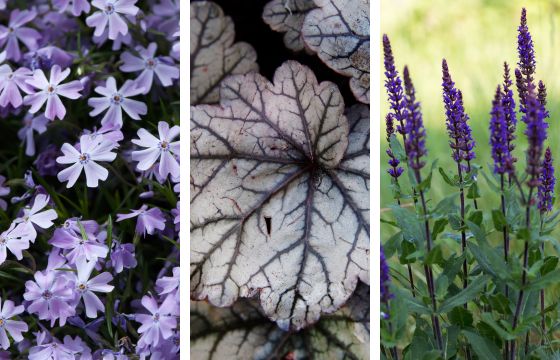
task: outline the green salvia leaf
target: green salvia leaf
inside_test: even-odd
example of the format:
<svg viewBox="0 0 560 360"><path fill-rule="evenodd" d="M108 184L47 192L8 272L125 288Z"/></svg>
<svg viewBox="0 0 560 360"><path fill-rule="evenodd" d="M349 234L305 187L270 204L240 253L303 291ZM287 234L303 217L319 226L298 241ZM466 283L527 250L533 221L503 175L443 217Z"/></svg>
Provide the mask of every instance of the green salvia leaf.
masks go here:
<svg viewBox="0 0 560 360"><path fill-rule="evenodd" d="M455 295L450 297L443 301L441 305L437 311L441 314L447 313L457 306L460 306L470 301L478 296L480 291L483 289L490 277L486 275L484 275L474 280L464 289Z"/></svg>

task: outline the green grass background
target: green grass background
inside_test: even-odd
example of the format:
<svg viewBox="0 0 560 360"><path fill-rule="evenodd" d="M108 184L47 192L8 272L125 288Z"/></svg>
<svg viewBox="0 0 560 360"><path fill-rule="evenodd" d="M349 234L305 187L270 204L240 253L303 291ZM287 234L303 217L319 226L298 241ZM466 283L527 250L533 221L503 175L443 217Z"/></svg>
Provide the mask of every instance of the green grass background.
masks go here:
<svg viewBox="0 0 560 360"><path fill-rule="evenodd" d="M428 162L437 158L439 165L452 172L456 167L450 156L451 152L448 145L441 91L441 60L446 57L454 81L463 92L466 110L471 119L470 123L476 143L477 162L486 172L491 161L488 128L491 103L496 87L502 80L503 62L507 61L512 69L512 74L517 62L517 28L522 7L526 7L528 12L528 23L535 45L537 64L536 78L544 81L548 89L548 108L551 113L548 144L551 148L554 157L560 159L560 66L560 1L530 0L525 1L511 0L462 0L458 1L436 0L382 0L382 31L390 37L397 65L401 74L403 65L408 65L422 106L423 117L427 131ZM484 179L480 178L481 195L480 204L483 209L496 208L499 200L498 195L489 191ZM388 189L391 179L386 172L387 164L385 132L385 125L383 120L379 126L382 148L382 189ZM526 125L519 123L517 130L518 140L515 152L520 170L524 167L526 142L523 133ZM430 195L432 201L437 202L450 190L436 170ZM382 217L387 217L386 207L394 202L390 191L381 191ZM382 87L382 120L388 111L386 92ZM382 225L383 241L391 229ZM516 104L518 101L517 92L514 87Z"/></svg>

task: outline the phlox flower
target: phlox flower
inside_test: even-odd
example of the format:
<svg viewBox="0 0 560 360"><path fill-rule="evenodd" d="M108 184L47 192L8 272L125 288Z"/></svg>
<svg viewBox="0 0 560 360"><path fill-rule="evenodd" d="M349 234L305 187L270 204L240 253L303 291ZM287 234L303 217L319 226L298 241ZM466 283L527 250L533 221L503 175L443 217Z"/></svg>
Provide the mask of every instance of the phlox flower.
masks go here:
<svg viewBox="0 0 560 360"><path fill-rule="evenodd" d="M124 268L133 268L137 266L137 261L135 257L135 249L134 244L130 243L122 243L114 241L110 256L111 264L113 268L115 273L119 273L123 271Z"/></svg>
<svg viewBox="0 0 560 360"><path fill-rule="evenodd" d="M41 212L48 204L50 200L50 196L43 194L38 194L35 199L32 207L27 207L23 209L23 216L15 220L14 222L25 228L32 236L32 242L34 242L37 235L35 227L36 226L43 229L47 229L54 225L53 222L58 216L55 210L49 209Z"/></svg>
<svg viewBox="0 0 560 360"><path fill-rule="evenodd" d="M35 160L33 164L34 164L40 176L44 177L47 176L53 176L57 174L59 170L59 166L56 162L56 158L61 155L58 147L53 144L49 144L43 151L39 153Z"/></svg>
<svg viewBox="0 0 560 360"><path fill-rule="evenodd" d="M10 188L7 186L5 186L6 179L4 176L0 175L0 197L3 197L9 194L10 192ZM1 199L0 200L0 208L4 210L4 212L7 208L7 203L5 200Z"/></svg>
<svg viewBox="0 0 560 360"><path fill-rule="evenodd" d="M84 258L89 261L95 261L99 258L105 258L108 253L108 249L106 245L98 242L94 235L86 231L85 238L81 234L65 229L59 229L61 228L55 230L53 236L49 241L50 244L64 250L70 250L66 255L68 261L73 264L80 258Z"/></svg>
<svg viewBox="0 0 560 360"><path fill-rule="evenodd" d="M15 306L14 301L6 300L3 305L0 298L0 347L5 350L9 349L10 343L8 336L9 333L16 343L23 340L22 332L28 332L28 327L26 323L22 321L10 320L24 311L24 305Z"/></svg>
<svg viewBox="0 0 560 360"><path fill-rule="evenodd" d="M2 10L6 9L7 1L8 0L0 0L0 10Z"/></svg>
<svg viewBox="0 0 560 360"><path fill-rule="evenodd" d="M177 326L177 321L176 317L177 313L177 304L173 297L166 297L162 304L158 306L156 299L147 295L142 298L141 303L150 314L136 314L134 320L142 324L138 329L138 333L142 335L137 345L141 347L148 345L155 347L164 339L167 339L174 335L174 330Z"/></svg>
<svg viewBox="0 0 560 360"><path fill-rule="evenodd" d="M124 64L120 66L120 70L124 72L137 72L142 71L136 80L137 86L144 89L144 94L147 94L151 89L154 77L154 73L165 88L173 84L173 79L179 79L179 70L177 66L173 65L172 59L167 57L156 57L157 43L150 43L147 48L137 45L136 50L140 57L134 55L129 51L122 53L121 58Z"/></svg>
<svg viewBox="0 0 560 360"><path fill-rule="evenodd" d="M104 124L98 129L94 129L94 131L90 133L85 130L84 134L87 134L94 140L97 136L102 135L104 140L108 140L113 142L115 148L119 147L119 142L123 140L124 136L121 130L121 126L115 123L109 122Z"/></svg>
<svg viewBox="0 0 560 360"><path fill-rule="evenodd" d="M153 235L156 229L159 230L164 230L165 226L165 220L164 216L162 212L159 208L154 208L148 209L148 205L142 205L141 209L134 210L129 214L117 214L117 222L118 222L138 216L136 228L135 230L137 234L141 234L145 236L146 233Z"/></svg>
<svg viewBox="0 0 560 360"><path fill-rule="evenodd" d="M72 164L71 166L58 173L58 179L62 182L68 181L67 188L71 187L75 184L83 169L86 176L86 182L88 187L97 187L99 180L105 181L108 176L108 170L97 163L97 161L101 161L112 162L116 157L116 153L110 151L115 147L113 141L105 140L102 135L93 137L89 135L82 135L80 138L80 151L68 143L63 144L61 150L64 155L57 158L57 163L62 164Z"/></svg>
<svg viewBox="0 0 560 360"><path fill-rule="evenodd" d="M89 13L91 8L89 0L53 0L53 6L58 9L61 13L66 11L70 11L74 16L79 16L83 11L86 15Z"/></svg>
<svg viewBox="0 0 560 360"><path fill-rule="evenodd" d="M109 272L104 272L90 279L91 274L96 264L96 261L86 261L84 257L82 257L77 259L76 264L77 273L74 280L75 286L75 290L79 297L83 299L87 317L92 318L97 318L97 311L104 312L104 305L94 292L110 293L115 287L107 284L114 278Z"/></svg>
<svg viewBox="0 0 560 360"><path fill-rule="evenodd" d="M70 335L65 335L63 344L60 340L50 337L47 339L46 333L42 332L37 337L37 346L32 347L29 351L29 360L43 360L47 359L52 360L74 360L78 359L83 360L92 360L91 350L82 339L78 336L73 340Z"/></svg>
<svg viewBox="0 0 560 360"><path fill-rule="evenodd" d="M34 276L35 281L30 280L25 283L26 289L24 295L24 299L31 302L27 308L28 313L37 313L41 320L49 319L51 323L51 328L58 318L60 326L64 326L67 318L75 313L74 307L69 304L73 299L73 295L72 288L65 276L59 276L55 270L43 272L36 272Z"/></svg>
<svg viewBox="0 0 560 360"><path fill-rule="evenodd" d="M34 241L34 238L28 229L21 225L16 226L16 224L12 223L9 229L5 231L0 234L0 265L6 260L7 256L7 249L20 261L23 257L22 251L28 249L30 241Z"/></svg>
<svg viewBox="0 0 560 360"><path fill-rule="evenodd" d="M20 107L24 101L20 91L29 94L33 92L32 87L26 82L32 77L32 71L24 67L19 68L13 72L12 68L9 65L5 64L0 66L0 106L3 107L10 105L16 108Z"/></svg>
<svg viewBox="0 0 560 360"><path fill-rule="evenodd" d="M30 52L24 55L24 62L30 69L34 71L38 69L41 69L45 71L50 70L55 64L63 68L69 68L72 64L75 56L55 46L51 46L49 45L32 52Z"/></svg>
<svg viewBox="0 0 560 360"><path fill-rule="evenodd" d="M174 126L170 128L168 122L160 121L158 125L159 139L154 136L143 128L138 130L139 139L133 139L132 142L137 145L147 149L132 152L132 159L138 162L137 169L141 171L146 171L159 160L159 175L164 178L169 174L173 177L178 177L180 173L179 168L179 164L175 156L179 155L179 141L173 141L179 134L180 130L179 126Z"/></svg>
<svg viewBox="0 0 560 360"><path fill-rule="evenodd" d="M105 87L99 86L95 88L95 92L104 97L93 97L88 100L88 106L94 107L89 116L96 116L107 110L101 121L102 124L113 123L121 127L123 123L122 114L123 109L133 120L141 120L140 115L146 115L147 111L147 105L137 100L128 99L130 97L135 96L143 93L143 88L137 88L135 81L127 80L121 88L117 90L116 81L113 77L109 77L106 82Z"/></svg>
<svg viewBox="0 0 560 360"><path fill-rule="evenodd" d="M80 82L76 80L63 84L59 84L68 77L70 73L70 68L62 71L59 65L55 65L51 68L49 81L42 70L38 69L33 73L33 77L27 81L28 84L39 90L38 92L25 96L23 104L32 106L28 112L35 113L41 109L46 102L45 116L51 120L58 118L62 120L66 114L66 110L59 96L66 97L72 99L77 99L81 96L80 92L84 88Z"/></svg>
<svg viewBox="0 0 560 360"><path fill-rule="evenodd" d="M156 282L156 285L158 289L158 293L160 296L165 295L171 294L172 297L173 295L178 302L179 298L179 294L178 289L179 291L180 275L180 267L174 267L173 270L173 275L170 277L167 276L159 278Z"/></svg>
<svg viewBox="0 0 560 360"><path fill-rule="evenodd" d="M35 155L36 150L34 138L34 133L43 134L47 129L47 125L49 121L44 115L41 115L33 117L31 114L27 114L23 119L24 126L18 131L18 137L26 146L25 154L28 156L32 156Z"/></svg>
<svg viewBox="0 0 560 360"><path fill-rule="evenodd" d="M38 41L41 37L40 33L36 30L32 28L23 26L36 18L37 14L36 10L21 10L15 9L10 14L8 26L0 25L0 47L5 45L6 55L7 59L18 61L21 59L21 51L18 43L21 42L31 51L36 50L38 46Z"/></svg>
<svg viewBox="0 0 560 360"><path fill-rule="evenodd" d="M86 24L91 27L95 27L94 36L101 36L108 24L109 30L108 36L112 40L117 38L118 34L126 35L128 32L128 25L120 14L135 16L139 9L139 8L134 5L138 0L93 0L91 5L101 10L94 13L86 19Z"/></svg>

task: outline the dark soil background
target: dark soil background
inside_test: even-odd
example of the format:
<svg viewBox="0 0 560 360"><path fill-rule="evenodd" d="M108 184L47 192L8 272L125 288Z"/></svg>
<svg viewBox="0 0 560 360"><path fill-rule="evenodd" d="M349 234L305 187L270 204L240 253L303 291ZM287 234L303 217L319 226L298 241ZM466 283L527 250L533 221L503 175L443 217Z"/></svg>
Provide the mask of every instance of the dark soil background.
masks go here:
<svg viewBox="0 0 560 360"><path fill-rule="evenodd" d="M271 80L276 69L284 62L288 60L296 60L312 69L319 81L331 81L337 85L343 95L346 107L358 103L349 89L349 78L338 74L323 63L315 54L309 55L304 51L294 52L285 47L283 40L284 33L273 31L262 19L263 8L269 0L214 0L214 2L221 6L225 14L233 19L236 34L235 41L243 41L253 45L258 55L257 61L260 73Z"/></svg>

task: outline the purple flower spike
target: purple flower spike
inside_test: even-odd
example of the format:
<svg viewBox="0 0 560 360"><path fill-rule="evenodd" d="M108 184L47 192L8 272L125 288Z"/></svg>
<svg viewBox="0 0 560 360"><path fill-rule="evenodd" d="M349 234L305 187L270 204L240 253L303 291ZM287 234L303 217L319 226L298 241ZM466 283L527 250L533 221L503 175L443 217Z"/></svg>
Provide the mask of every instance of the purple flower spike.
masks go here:
<svg viewBox="0 0 560 360"><path fill-rule="evenodd" d="M388 163L391 167L387 170L390 176L396 179L404 172L403 168L398 165L400 165L400 161L393 153L390 147L385 151L389 157ZM394 134L394 129L393 114L386 114L386 131L387 135L386 138L389 143L392 135Z"/></svg>
<svg viewBox="0 0 560 360"><path fill-rule="evenodd" d="M545 85L543 81L541 79L538 84L538 94L537 96L543 108L543 110L545 114L545 118L549 118L549 113L546 108L547 102L547 90Z"/></svg>
<svg viewBox="0 0 560 360"><path fill-rule="evenodd" d="M410 77L408 67L405 66L403 73L404 78L405 94L406 94L405 101L407 108L407 114L406 129L407 137L405 143L405 147L410 167L419 171L426 164L421 158L427 154L427 151L425 145L426 133L423 122L420 104L416 99L414 86Z"/></svg>
<svg viewBox="0 0 560 360"><path fill-rule="evenodd" d="M554 171L553 160L550 148L547 146L544 157L540 178L541 182L538 188L538 199L539 201L538 206L541 213L548 212L552 210L554 191L555 182L556 182Z"/></svg>
<svg viewBox="0 0 560 360"><path fill-rule="evenodd" d="M162 212L159 208L154 208L148 209L148 205L143 205L140 209L136 210L132 210L132 213L128 214L117 214L117 222L135 217L138 217L136 228L136 233L145 236L147 232L148 234L153 235L156 229L161 231L165 229L165 218Z"/></svg>
<svg viewBox="0 0 560 360"><path fill-rule="evenodd" d="M490 143L492 151L492 155L494 162L494 172L498 174L512 173L513 169L509 153L508 140L508 128L505 117L503 106L502 91L501 86L498 85L492 105L491 117L489 126L490 132Z"/></svg>
<svg viewBox="0 0 560 360"><path fill-rule="evenodd" d="M395 66L395 63L389 38L385 33L383 39L384 58L385 74L386 78L385 85L387 91L390 107L393 112L396 121L398 122L397 131L405 137L406 137L406 130L404 124L407 115L406 112L406 106L401 78L399 76Z"/></svg>
<svg viewBox="0 0 560 360"><path fill-rule="evenodd" d="M6 54L6 58L18 62L21 58L22 54L18 43L21 42L31 51L38 49L38 40L42 38L40 34L37 30L23 26L36 18L37 14L36 10L25 10L21 11L16 9L11 12L8 27L0 25L0 46L5 46Z"/></svg>
<svg viewBox="0 0 560 360"><path fill-rule="evenodd" d="M9 349L10 343L7 334L11 335L15 342L19 342L23 340L22 332L28 332L28 327L26 323L22 321L12 320L12 318L24 312L24 305L15 306L14 301L6 300L3 305L0 298L0 347L5 350Z"/></svg>
<svg viewBox="0 0 560 360"><path fill-rule="evenodd" d="M144 95L150 91L153 83L154 73L164 87L168 87L173 84L173 80L179 78L179 71L178 67L174 65L172 59L167 57L156 57L157 43L150 43L147 49L137 45L136 51L140 57L134 55L129 51L122 53L121 58L122 64L119 69L124 72L142 72L135 81L138 88L144 88Z"/></svg>
<svg viewBox="0 0 560 360"><path fill-rule="evenodd" d="M108 24L109 29L108 36L110 40L115 40L119 34L126 35L128 32L128 26L122 15L126 15L135 16L140 9L134 5L138 0L93 0L91 5L101 10L94 13L86 19L87 26L95 27L94 36L102 36Z"/></svg>
<svg viewBox="0 0 560 360"><path fill-rule="evenodd" d="M526 112L522 119L527 126L525 132L528 141L527 160L527 173L529 176L528 185L532 188L540 185L541 161L543 150L543 144L547 137L547 131L548 125L544 120L546 115L544 111L543 107L539 101L533 84L529 84L529 86L526 98Z"/></svg>
<svg viewBox="0 0 560 360"><path fill-rule="evenodd" d="M515 102L513 96L513 92L511 88L513 83L510 77L510 70L508 64L504 61L504 71L503 92L501 97L502 99L502 107L507 128L507 141L510 159L512 166L517 160L513 155L513 150L515 149L515 145L514 141L516 137L515 133L517 124L517 119L515 109Z"/></svg>
<svg viewBox="0 0 560 360"><path fill-rule="evenodd" d="M450 137L449 143L452 150L452 157L459 164L463 161L469 161L475 158L473 150L475 143L472 138L470 126L467 124L468 116L464 111L462 95L461 91L456 88L454 83L451 78L446 60L444 59L442 63L443 80L442 84L443 90L443 100L445 105L447 130Z"/></svg>
<svg viewBox="0 0 560 360"><path fill-rule="evenodd" d="M523 7L520 20L520 25L518 28L518 50L519 60L518 65L522 73L525 77L527 82L531 81L533 80L532 76L535 72L536 65L533 42L527 24L526 9Z"/></svg>
<svg viewBox="0 0 560 360"><path fill-rule="evenodd" d="M132 142L137 145L146 149L132 152L132 159L138 162L137 168L141 171L148 171L159 159L159 165L158 169L160 177L165 178L170 174L173 178L179 176L179 163L176 158L179 154L179 149L180 145L179 141L172 141L179 136L180 130L179 126L174 126L170 128L168 122L160 121L158 125L159 139L143 128L138 131L139 139L133 139Z"/></svg>
<svg viewBox="0 0 560 360"><path fill-rule="evenodd" d="M121 88L117 89L116 80L112 77L108 77L105 87L99 86L95 88L95 92L104 97L96 97L88 99L88 105L94 108L90 113L90 116L96 116L106 110L107 111L101 121L101 124L112 123L120 127L123 125L122 114L123 109L133 120L141 120L140 115L146 115L147 111L147 105L139 101L130 99L129 98L143 93L144 88L138 88L135 82L127 80Z"/></svg>
<svg viewBox="0 0 560 360"><path fill-rule="evenodd" d="M81 96L80 92L83 88L82 84L77 80L69 82L65 84L59 84L70 75L70 68L62 71L59 65L54 65L51 69L49 81L42 70L36 70L33 75L33 79L27 80L28 84L39 90L37 93L25 96L24 101L24 105L31 105L29 112L34 114L41 109L46 102L45 116L51 120L58 118L62 120L66 114L66 110L59 96L65 97L76 100Z"/></svg>

